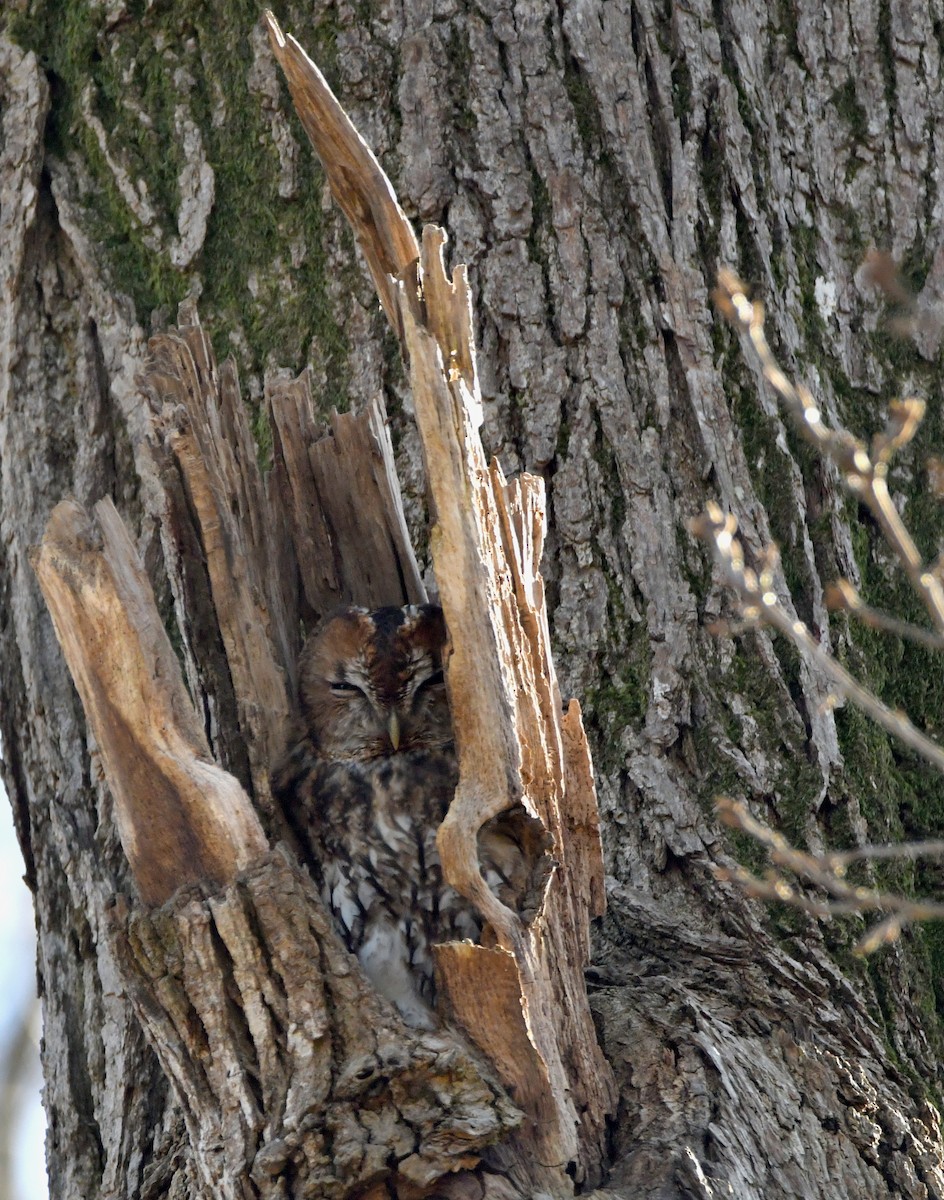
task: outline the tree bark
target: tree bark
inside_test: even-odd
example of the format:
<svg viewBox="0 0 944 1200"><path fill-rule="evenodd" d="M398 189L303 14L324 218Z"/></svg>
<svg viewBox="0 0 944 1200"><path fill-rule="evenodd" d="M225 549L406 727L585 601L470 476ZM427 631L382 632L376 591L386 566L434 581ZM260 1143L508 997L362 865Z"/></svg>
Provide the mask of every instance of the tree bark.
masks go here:
<svg viewBox="0 0 944 1200"><path fill-rule="evenodd" d="M938 671L924 651L877 639L825 613L823 583L846 573L871 600L908 612L905 587L830 472L797 445L708 301L717 265L729 263L759 288L782 360L858 433L872 430L887 399L905 385L933 397L942 379L932 326L898 342L859 265L870 243L891 248L926 305L942 298L937 11L917 5L856 4L842 13L813 4L664 7L616 2L555 8L526 3L480 10L327 7L278 14L315 56L389 174L410 217L444 224L457 260L468 262L478 333L486 449L545 478L551 520L544 564L562 693L582 699L602 800L610 909L594 934L593 1005L620 1091L608 1187L621 1196L863 1197L944 1195L936 1095L940 953L934 930L915 931L865 966L848 955L861 927L761 910L709 869L749 849L717 828L709 801L720 789L748 800L797 839L830 846L934 831L942 783L848 710L831 711L816 673L764 633L738 643L707 628L730 607L687 523L710 497L736 514L750 554L777 540L785 558L779 589L822 637L923 726L939 721ZM130 889L109 795L27 560L56 501L70 493L86 506L109 494L133 530L215 755L249 787L263 772L248 760L236 688L224 676L226 630L185 505L175 551L158 534L166 516L139 386L148 335L168 327L179 301L199 293L202 324L240 363L263 459L273 438L261 405L265 368L307 364L317 404L361 406L385 391L413 540L425 525L423 476L404 378L339 213L322 205L321 184L255 18L234 9L92 7L70 0L68 21L41 1L8 17L0 59L0 274L3 320L0 342L0 710L5 772L37 906L51 1184L55 1197L186 1197L197 1186L184 1123L122 993L102 916L109 896ZM941 435L934 415L895 485L927 552L941 539L940 515L923 501L922 459ZM941 879L929 869L907 884L930 891Z"/></svg>
<svg viewBox="0 0 944 1200"><path fill-rule="evenodd" d="M246 791L213 761L140 561L113 503L99 500L91 514L71 498L56 505L32 561L115 801L115 819L143 910L117 899L111 930L122 985L183 1110L196 1175L206 1196L388 1196L408 1200L430 1195L553 1200L603 1176L605 1122L615 1102L612 1074L598 1048L585 993L590 915L602 915L602 860L592 771L578 704L563 712L554 672L539 564L545 531L542 482L527 474L508 485L497 464L486 467L478 434L481 410L465 267L444 275L442 230L426 226L421 250L383 172L305 52L266 14L274 49L338 198L356 232L408 362L435 522L430 543L450 639L444 666L458 759L458 787L438 836L443 877L476 906L486 924L487 942L435 946L444 1018L453 1017L508 1087L517 1111L475 1062L454 1024L419 1039L378 997L342 947L290 847L274 862ZM313 590L308 554L316 541L346 585L370 546L377 601L404 600L420 586L405 530L382 404L334 424L334 434L318 438L304 379L273 390L272 422L298 440L281 438L268 484L259 471L232 361L220 370L190 305L180 306L184 327L150 340L151 361L140 383L150 402L151 446L163 491L161 534L173 562L186 506L200 540L247 755L250 788L275 837L286 814L272 808L267 770L287 725L285 678L296 674L291 635L302 607L319 616L341 597ZM523 859L513 909L487 889L475 850L484 823L500 817L517 829ZM343 475L359 488L340 509L331 493ZM290 516L277 508L287 484L293 496Z"/></svg>

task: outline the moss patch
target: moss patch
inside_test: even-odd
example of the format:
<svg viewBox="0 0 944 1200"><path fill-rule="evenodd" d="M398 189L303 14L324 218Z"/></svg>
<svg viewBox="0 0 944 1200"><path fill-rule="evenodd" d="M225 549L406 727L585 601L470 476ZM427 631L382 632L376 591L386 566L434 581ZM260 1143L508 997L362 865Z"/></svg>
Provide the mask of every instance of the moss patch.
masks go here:
<svg viewBox="0 0 944 1200"><path fill-rule="evenodd" d="M294 114L289 118L299 147L296 187L288 199L278 193L282 169L263 98L248 87L253 63L252 34L260 15L254 0L129 3L127 17L109 26L104 8L87 0L40 0L8 21L9 34L20 44L37 52L54 88L47 140L55 156L81 162L87 175L81 198L83 221L115 291L129 296L145 329L155 330L173 321L177 304L188 295L199 294L201 316L222 354L233 350L243 370L258 373L270 362L301 368L315 344L327 384L326 403L345 404L349 347L326 282L327 243L336 235L340 218L322 211L322 175ZM180 177L187 161L180 130L180 111L202 132L204 153L215 175L215 198L201 252L182 269L172 264L169 248L177 237L181 196ZM309 16L293 26L330 76L336 35L331 16ZM109 157L146 201L154 218L141 220L118 184ZM340 236L353 279L356 274L352 238L346 232ZM104 146L93 125L96 120L104 131ZM281 108L291 112L284 87Z"/></svg>

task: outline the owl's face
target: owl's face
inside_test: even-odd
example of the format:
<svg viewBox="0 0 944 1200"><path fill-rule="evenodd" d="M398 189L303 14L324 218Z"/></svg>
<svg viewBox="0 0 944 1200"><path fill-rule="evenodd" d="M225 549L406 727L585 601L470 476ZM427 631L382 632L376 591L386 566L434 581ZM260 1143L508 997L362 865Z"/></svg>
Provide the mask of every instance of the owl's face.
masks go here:
<svg viewBox="0 0 944 1200"><path fill-rule="evenodd" d="M446 634L441 608L429 605L375 609L349 608L332 617L307 642L300 662L300 694L302 714L322 758L337 760L366 760L422 748L444 749L452 745L453 735L443 680L442 655Z"/></svg>

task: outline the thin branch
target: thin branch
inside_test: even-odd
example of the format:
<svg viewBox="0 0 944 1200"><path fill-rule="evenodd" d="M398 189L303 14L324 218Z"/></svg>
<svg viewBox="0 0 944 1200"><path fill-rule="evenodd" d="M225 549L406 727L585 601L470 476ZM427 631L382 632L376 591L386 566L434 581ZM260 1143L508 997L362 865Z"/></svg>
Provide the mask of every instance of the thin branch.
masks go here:
<svg viewBox="0 0 944 1200"><path fill-rule="evenodd" d="M944 637L867 605L849 581L845 579L840 579L828 585L825 592L826 607L831 611L846 611L870 628L893 634L913 643L921 645L932 650L944 650Z"/></svg>
<svg viewBox="0 0 944 1200"><path fill-rule="evenodd" d="M774 573L777 563L777 549L770 547L759 573L745 566L742 544L734 536L738 524L732 514L725 516L716 504L710 502L705 513L691 523L691 530L710 545L728 583L738 595L745 621L769 625L783 634L819 667L836 691L857 705L873 720L944 772L944 749L916 728L904 712L891 709L855 679L812 635L805 624L787 614L774 590Z"/></svg>
<svg viewBox="0 0 944 1200"><path fill-rule="evenodd" d="M925 565L893 502L887 486L888 467L894 453L912 439L924 415L924 403L915 397L895 401L890 407L887 429L873 438L871 453L864 442L842 428L834 430L824 424L822 414L808 389L793 383L778 365L764 334L764 306L747 298L744 284L729 269L721 268L715 298L721 312L744 335L764 375L778 395L802 436L835 462L848 488L868 507L905 570L914 589L921 598L936 629L944 635L944 588L932 569Z"/></svg>
<svg viewBox="0 0 944 1200"><path fill-rule="evenodd" d="M842 875L848 865L860 861L889 860L897 859L913 861L923 857L944 857L944 840L930 840L887 844L866 845L848 851L830 852L824 859L837 875Z"/></svg>
<svg viewBox="0 0 944 1200"><path fill-rule="evenodd" d="M944 648L944 589L937 566L926 567L887 490L887 472L894 453L912 440L925 413L924 402L913 398L893 402L884 431L873 436L870 448L843 428L829 429L809 390L792 382L777 364L764 335L762 305L750 301L740 280L731 271L722 269L715 298L723 314L742 334L769 384L774 388L802 436L836 464L846 485L873 514L927 610L937 632L928 631L867 606L849 581L841 580L828 588L826 605L833 610L846 610L871 627L891 632L932 649ZM801 852L776 831L752 816L744 805L723 796L715 802L721 821L748 834L767 849L774 866L763 879L741 867L716 869L717 877L738 882L750 896L776 900L818 917L872 911L883 911L887 917L868 931L855 949L865 955L898 937L905 926L915 921L944 918L944 904L911 900L903 896L850 885L844 879L848 865L857 861L905 859L944 854L944 841L861 847L850 851L820 855ZM847 697L883 728L944 772L944 749L916 728L904 712L892 710L861 684L782 605L773 586L778 557L775 546L767 549L757 571L745 566L743 548L735 536L737 521L712 503L705 514L692 524L693 532L709 543L728 583L737 593L746 625L765 624L779 631L820 668L837 694ZM803 893L776 868L781 868L825 891L829 899L814 899Z"/></svg>
<svg viewBox="0 0 944 1200"><path fill-rule="evenodd" d="M810 898L798 890L777 871L762 879L743 868L715 868L718 878L736 881L753 897L784 903L818 917L879 911L888 914L885 920L867 931L856 947L856 953L866 954L897 937L905 926L917 921L944 919L944 904L927 901L914 901L900 895L852 885L841 878L846 862L853 860L842 855L818 855L802 851L793 846L778 832L752 815L744 804L727 797L718 797L715 810L724 823L747 834L768 850L772 862L827 892L833 898L826 901Z"/></svg>

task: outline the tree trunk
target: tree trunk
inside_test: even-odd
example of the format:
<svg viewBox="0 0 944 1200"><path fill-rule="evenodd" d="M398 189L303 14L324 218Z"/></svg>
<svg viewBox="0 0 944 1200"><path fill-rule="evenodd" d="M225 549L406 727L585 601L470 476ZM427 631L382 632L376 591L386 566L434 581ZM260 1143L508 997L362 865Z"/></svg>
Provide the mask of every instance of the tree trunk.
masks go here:
<svg viewBox="0 0 944 1200"><path fill-rule="evenodd" d="M777 588L848 663L931 730L939 720L938 671L925 653L826 616L823 583L844 573L874 602L911 615L902 580L829 471L795 441L708 299L717 267L727 262L758 286L781 357L854 431L869 434L901 387L933 397L942 380L934 323L899 341L859 265L871 243L889 247L928 306L944 296L937 143L942 12L905 5L658 7L614 2L484 10L324 6L278 13L315 58L389 174L410 217L446 227L455 260L470 263L488 451L546 479L551 520L544 567L562 693L582 699L595 761L609 876L608 913L596 931L591 1000L620 1091L608 1187L626 1198L944 1196L937 1097L939 937L918 929L865 965L849 953L862 927L855 918L823 924L755 906L709 868L754 851L717 828L710 800L720 790L746 799L798 841L829 846L939 831L942 782L848 709L831 710L815 671L764 633L737 642L708 629L731 606L686 523L712 498L737 515L749 553L778 541L785 566ZM268 462L273 438L261 402L265 369L311 364L317 404L359 408L385 393L414 543L425 535L424 484L408 389L370 283L303 139L256 16L234 5L126 7L38 1L0 19L0 288L0 713L5 775L37 904L51 1188L56 1198L191 1196L198 1185L184 1119L120 989L104 918L110 896L131 890L110 797L27 557L58 500L112 498L134 533L216 758L249 787L260 766L250 761L199 542L182 539L173 558L159 536L163 502L139 386L148 335L168 327L181 300L194 297L219 354L234 353L251 400L259 458ZM940 515L924 502L923 458L942 440L934 412L896 482L927 555L942 539ZM930 892L941 876L929 870L892 882Z"/></svg>

